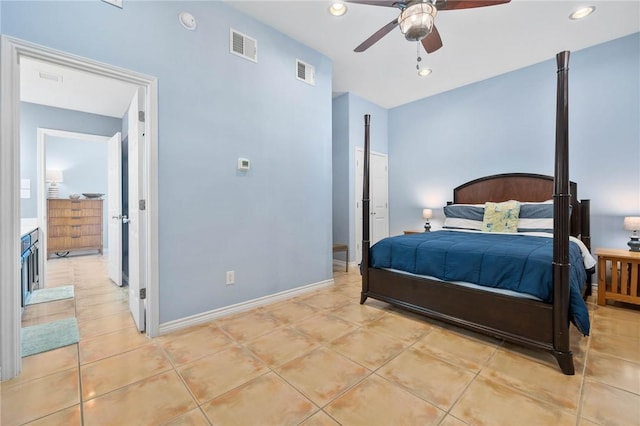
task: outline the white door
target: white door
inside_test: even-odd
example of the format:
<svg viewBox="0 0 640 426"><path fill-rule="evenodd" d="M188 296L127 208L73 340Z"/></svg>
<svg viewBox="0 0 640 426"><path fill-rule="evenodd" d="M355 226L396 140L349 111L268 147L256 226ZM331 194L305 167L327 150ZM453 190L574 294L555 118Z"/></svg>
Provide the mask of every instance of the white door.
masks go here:
<svg viewBox="0 0 640 426"><path fill-rule="evenodd" d="M122 198L121 163L122 159L121 154L121 135L119 131L107 142L108 158L107 206L108 212L108 243L109 247L108 264L108 276L117 286L122 286Z"/></svg>
<svg viewBox="0 0 640 426"><path fill-rule="evenodd" d="M370 242L371 246L381 239L389 236L388 209L388 155L372 152L370 160ZM355 222L356 226L355 233L356 261L360 264L362 257L362 209L364 158L364 150L357 146L356 151L355 190L356 212Z"/></svg>
<svg viewBox="0 0 640 426"><path fill-rule="evenodd" d="M132 316L139 331L145 331L145 312L144 299L141 295L141 290L146 288L145 279L143 275L144 269L140 263L144 258L141 254L143 237L140 232L144 229L145 210L140 210L143 183L141 161L144 157L144 123L140 121L140 112L144 113L144 96L143 89L139 88L130 105L128 115L128 211L128 234L129 274L128 278L129 288L129 305Z"/></svg>
<svg viewBox="0 0 640 426"><path fill-rule="evenodd" d="M388 209L388 160L387 156L376 154L371 155L371 173L370 177L371 187L371 201L370 205L371 219L370 237L372 245L380 240L389 236Z"/></svg>

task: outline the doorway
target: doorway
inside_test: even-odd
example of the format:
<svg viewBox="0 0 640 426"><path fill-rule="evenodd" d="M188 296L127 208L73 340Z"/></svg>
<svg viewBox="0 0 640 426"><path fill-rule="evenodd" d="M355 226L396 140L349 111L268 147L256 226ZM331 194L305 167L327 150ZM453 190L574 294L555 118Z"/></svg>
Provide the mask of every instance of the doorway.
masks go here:
<svg viewBox="0 0 640 426"><path fill-rule="evenodd" d="M141 288L145 289L146 299L135 296L146 312L147 334L152 337L158 334L158 287L157 198L157 79L153 77L79 57L13 38L1 36L0 87L2 95L0 137L0 230L4 237L0 242L0 355L1 368L0 377L3 381L17 376L21 369L20 336L20 288L11 284L19 281L19 265L14 259L19 259L20 212L20 58L30 58L72 68L91 75L136 85L139 89L138 105L144 113L136 114L140 119L138 132L143 138L137 144L135 162L140 165L139 181L136 186L136 200L141 208L136 209L136 218L138 242L136 266Z"/></svg>
<svg viewBox="0 0 640 426"><path fill-rule="evenodd" d="M83 144L105 144L104 149L91 152L98 155L90 162L82 167L86 167L99 168L102 162L105 168L109 168L108 159L106 155L106 143L111 139L105 136L62 130L43 128L37 128L37 151L36 155L37 167L37 188L36 192L37 204L37 221L40 231L43 253L49 253L46 236L49 235L47 215L47 195L44 178L47 169L57 169L66 171L66 185L69 191L60 194L67 198L67 192L80 194L82 192L78 186L78 176L69 183L69 175L82 173L76 165L67 170L67 164L74 165L81 161L77 151L64 160L65 164L61 164L61 157L68 157L60 152L53 164L47 154L47 147L52 141L65 142L68 150L73 150L73 146L67 146L75 142ZM46 277L48 255L40 257L41 264L39 270L43 272L43 276ZM98 189L104 186L104 182L99 182ZM109 205L111 201L108 197L105 204ZM103 224L107 216L103 214ZM94 191L97 189L92 187ZM42 283L46 286L46 282Z"/></svg>
<svg viewBox="0 0 640 426"><path fill-rule="evenodd" d="M388 157L386 154L371 152L370 161L370 242L371 245L384 238L389 236L388 197ZM356 264L360 264L362 259L362 234L363 226L362 205L364 162L364 150L360 147L356 147L355 188L355 198L356 202L355 215L355 254Z"/></svg>

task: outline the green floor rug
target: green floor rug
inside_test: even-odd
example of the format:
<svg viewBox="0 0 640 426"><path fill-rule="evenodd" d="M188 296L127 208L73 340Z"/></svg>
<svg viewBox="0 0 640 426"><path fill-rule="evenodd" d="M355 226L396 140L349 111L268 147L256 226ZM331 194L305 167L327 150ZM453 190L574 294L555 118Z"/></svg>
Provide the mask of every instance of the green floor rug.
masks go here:
<svg viewBox="0 0 640 426"><path fill-rule="evenodd" d="M33 326L25 327L21 329L22 357L26 357L32 355L76 343L79 341L79 333L76 317L71 317L56 321Z"/></svg>
<svg viewBox="0 0 640 426"><path fill-rule="evenodd" d="M27 300L26 305L30 305L35 304L65 299L74 297L74 285L66 285L68 286L54 287L48 288L35 290L31 293Z"/></svg>

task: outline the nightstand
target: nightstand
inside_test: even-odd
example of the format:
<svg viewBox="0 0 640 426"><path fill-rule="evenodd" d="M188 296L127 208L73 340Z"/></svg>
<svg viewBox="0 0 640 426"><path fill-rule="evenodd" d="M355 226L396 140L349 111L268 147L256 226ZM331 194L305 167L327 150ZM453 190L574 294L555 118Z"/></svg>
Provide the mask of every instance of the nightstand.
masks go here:
<svg viewBox="0 0 640 426"><path fill-rule="evenodd" d="M405 230L403 231L404 235L415 234L417 234L425 232L426 231L420 230Z"/></svg>
<svg viewBox="0 0 640 426"><path fill-rule="evenodd" d="M640 290L639 286L640 278L640 252L632 252L628 250L620 249L614 249L600 248L595 251L598 261L598 294L597 301L598 305L605 305L607 300L612 300L640 305Z"/></svg>

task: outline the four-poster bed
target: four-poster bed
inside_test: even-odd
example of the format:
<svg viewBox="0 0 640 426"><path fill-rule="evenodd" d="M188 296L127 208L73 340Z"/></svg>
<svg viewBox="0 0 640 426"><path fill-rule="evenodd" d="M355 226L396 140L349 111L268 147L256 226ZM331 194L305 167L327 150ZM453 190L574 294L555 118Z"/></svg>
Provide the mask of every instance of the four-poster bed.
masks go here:
<svg viewBox="0 0 640 426"><path fill-rule="evenodd" d="M580 258L576 261L575 242L570 243L570 235L581 239L588 251L590 244L588 200L577 201L577 184L568 180L568 86L567 79L569 52L561 52L556 56L558 68L555 167L555 177L521 173L497 175L473 180L454 189L453 204L482 205L486 202L504 202L510 200L541 203L552 198L553 239L540 236L500 236L487 232L465 232L446 230L420 235L397 236L383 240L371 248L369 238L369 137L370 115L365 115L365 143L363 197L362 291L361 304L369 297L387 302L447 322L522 345L549 351L556 359L563 373L575 374L569 339L569 321L573 321L584 334L588 334L588 313L581 312L582 292L591 278ZM548 295L533 299L493 292L477 287L463 285L448 277L455 276L462 264L476 262L468 253L457 254L457 262L448 263L441 259L455 259L455 253L435 254L443 265L443 278L423 272L433 270L420 264L421 253L435 253L433 246L460 246L461 234L474 234L489 238L509 238L513 240L531 239L548 250L548 262L543 265L549 278ZM507 240L488 241L487 253L500 247ZM458 240L443 243L444 234ZM477 269L489 269L491 261L488 265L477 263ZM538 255L526 254L524 262ZM520 271L529 271L528 266L523 265ZM398 254L414 256L408 260ZM484 252L477 262L487 258ZM576 286L575 279L583 281Z"/></svg>

